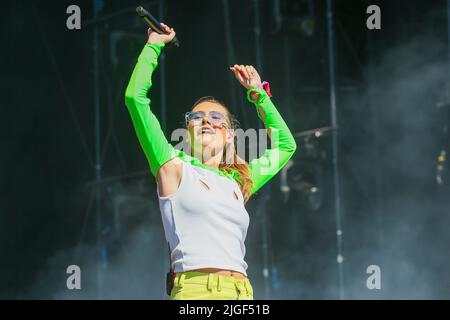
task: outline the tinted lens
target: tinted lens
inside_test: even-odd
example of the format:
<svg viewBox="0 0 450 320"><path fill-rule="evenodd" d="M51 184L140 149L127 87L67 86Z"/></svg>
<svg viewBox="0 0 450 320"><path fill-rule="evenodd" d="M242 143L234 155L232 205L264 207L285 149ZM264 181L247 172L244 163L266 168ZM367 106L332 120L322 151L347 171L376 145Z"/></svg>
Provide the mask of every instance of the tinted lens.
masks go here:
<svg viewBox="0 0 450 320"><path fill-rule="evenodd" d="M209 117L212 121L217 122L225 122L225 117L222 113L214 111L212 111L209 113Z"/></svg>
<svg viewBox="0 0 450 320"><path fill-rule="evenodd" d="M200 111L198 112L188 112L186 115L186 121L188 122L193 121L195 122L200 121L202 120L204 116L204 112Z"/></svg>
<svg viewBox="0 0 450 320"><path fill-rule="evenodd" d="M229 123L226 117L223 113L216 111L211 111L208 115L208 119L212 122L217 124L222 123L229 125ZM202 110L197 112L187 112L185 116L186 124L187 124L192 121L193 122L201 122L205 116L205 114Z"/></svg>

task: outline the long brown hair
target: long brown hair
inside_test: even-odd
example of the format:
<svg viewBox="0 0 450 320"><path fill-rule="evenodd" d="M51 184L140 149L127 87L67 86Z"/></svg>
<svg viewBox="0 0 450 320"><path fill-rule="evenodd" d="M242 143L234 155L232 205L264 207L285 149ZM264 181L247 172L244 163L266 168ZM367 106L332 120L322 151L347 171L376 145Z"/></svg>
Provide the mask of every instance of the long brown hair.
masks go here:
<svg viewBox="0 0 450 320"><path fill-rule="evenodd" d="M249 200L253 186L253 182L249 168L249 166L247 162L238 156L236 148L236 135L232 144L227 144L223 153L224 157L230 154L231 150L231 161L223 158L219 165L219 169L225 172L229 173L233 171L237 171L239 175L239 179L237 181L244 198L244 204ZM198 105L203 102L210 102L218 104L226 109L226 114L233 130L239 128L239 123L235 117L231 113L226 105L212 96L206 96L201 98L195 102L191 109L192 110Z"/></svg>

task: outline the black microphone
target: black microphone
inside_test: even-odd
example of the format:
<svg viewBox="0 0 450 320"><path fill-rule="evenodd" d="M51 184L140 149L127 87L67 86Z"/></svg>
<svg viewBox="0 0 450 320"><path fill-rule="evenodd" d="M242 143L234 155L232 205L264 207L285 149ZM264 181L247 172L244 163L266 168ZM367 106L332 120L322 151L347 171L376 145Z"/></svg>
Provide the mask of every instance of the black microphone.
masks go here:
<svg viewBox="0 0 450 320"><path fill-rule="evenodd" d="M168 34L162 27L160 23L157 19L141 6L140 6L136 8L136 11L138 15L153 31L158 33L159 34ZM172 39L172 41L165 46L169 47L173 47L171 46L178 48L180 45L179 41L176 36Z"/></svg>

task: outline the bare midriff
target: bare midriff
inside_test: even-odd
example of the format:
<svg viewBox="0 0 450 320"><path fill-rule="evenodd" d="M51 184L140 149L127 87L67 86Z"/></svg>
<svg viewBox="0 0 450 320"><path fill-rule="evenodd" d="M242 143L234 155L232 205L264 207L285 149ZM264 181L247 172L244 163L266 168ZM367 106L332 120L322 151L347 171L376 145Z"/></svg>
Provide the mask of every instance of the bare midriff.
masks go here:
<svg viewBox="0 0 450 320"><path fill-rule="evenodd" d="M203 268L199 269L192 270L192 271L209 273L213 273L221 275L230 276L234 277L238 279L245 279L246 277L245 275L239 272L231 270L227 270L214 268Z"/></svg>

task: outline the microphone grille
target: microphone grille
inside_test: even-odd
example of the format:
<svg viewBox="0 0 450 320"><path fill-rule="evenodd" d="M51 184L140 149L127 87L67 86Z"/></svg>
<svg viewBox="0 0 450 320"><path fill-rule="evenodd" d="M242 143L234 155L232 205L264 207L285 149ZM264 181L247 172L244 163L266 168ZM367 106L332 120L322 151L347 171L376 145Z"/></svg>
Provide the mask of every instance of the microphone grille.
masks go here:
<svg viewBox="0 0 450 320"><path fill-rule="evenodd" d="M136 9L137 14L140 16L144 16L145 14L145 12L144 14L145 10L142 6L138 6Z"/></svg>

